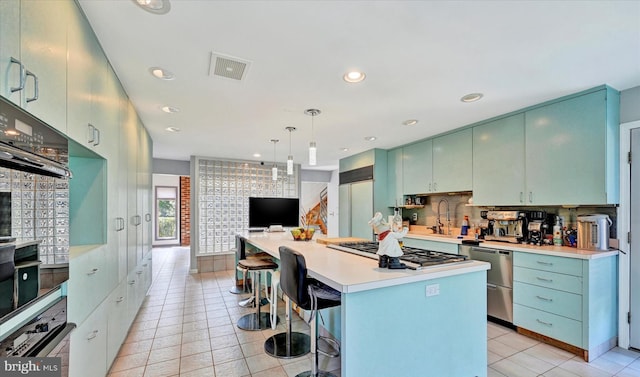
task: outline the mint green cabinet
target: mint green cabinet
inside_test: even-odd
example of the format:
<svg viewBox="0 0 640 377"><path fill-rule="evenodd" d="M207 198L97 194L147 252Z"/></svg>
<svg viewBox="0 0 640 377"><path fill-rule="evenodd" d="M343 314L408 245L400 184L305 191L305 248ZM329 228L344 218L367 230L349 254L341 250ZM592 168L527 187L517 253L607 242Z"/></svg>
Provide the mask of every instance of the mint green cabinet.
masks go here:
<svg viewBox="0 0 640 377"><path fill-rule="evenodd" d="M524 205L525 189L524 113L520 113L473 127L473 179L472 183L474 204L479 205Z"/></svg>
<svg viewBox="0 0 640 377"><path fill-rule="evenodd" d="M588 259L580 259L521 252L513 252L513 279L514 325L540 335L552 338L573 346L580 350L580 355L588 361L594 359L614 346L617 335L617 256L613 255Z"/></svg>
<svg viewBox="0 0 640 377"><path fill-rule="evenodd" d="M442 193L451 192L470 191L472 187L472 129L468 128L449 134L434 138L432 142L432 153L433 163L432 170L433 192L438 192Z"/></svg>
<svg viewBox="0 0 640 377"><path fill-rule="evenodd" d="M538 106L526 111L478 125L473 128L473 185L474 205L591 205L614 204L618 202L619 167L618 122L619 94L606 86L585 93Z"/></svg>
<svg viewBox="0 0 640 377"><path fill-rule="evenodd" d="M402 176L403 182L403 194L407 195L424 193L428 193L432 192L432 163L433 159L432 152L432 139L404 146L403 149L403 162L402 160L403 172Z"/></svg>
<svg viewBox="0 0 640 377"><path fill-rule="evenodd" d="M0 93L15 103L62 132L66 132L66 59L67 45L66 23L75 4L70 0L24 1L2 0L0 4L0 63L1 74L0 83ZM20 81L20 64L22 64L25 74ZM19 87L23 88L12 92L11 88ZM12 58L21 63L12 63Z"/></svg>
<svg viewBox="0 0 640 377"><path fill-rule="evenodd" d="M403 148L400 147L387 151L387 173L388 189L387 193L388 198L387 201L389 207L401 206L404 204L403 195Z"/></svg>
<svg viewBox="0 0 640 377"><path fill-rule="evenodd" d="M458 254L459 246L457 243L445 242L441 242L429 240L408 237L404 237L403 242L404 246L413 247L428 250L443 252L453 254Z"/></svg>
<svg viewBox="0 0 640 377"><path fill-rule="evenodd" d="M618 112L619 97L616 91L608 88L544 106L525 112L525 138L527 204L563 205L572 204L609 204L618 202L618 189L614 182L618 181Z"/></svg>

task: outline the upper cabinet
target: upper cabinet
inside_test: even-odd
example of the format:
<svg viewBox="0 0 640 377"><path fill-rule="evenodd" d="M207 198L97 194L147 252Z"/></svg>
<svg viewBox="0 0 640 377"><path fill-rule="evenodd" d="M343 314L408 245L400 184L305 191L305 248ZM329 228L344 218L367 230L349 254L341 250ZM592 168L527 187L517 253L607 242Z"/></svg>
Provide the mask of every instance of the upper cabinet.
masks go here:
<svg viewBox="0 0 640 377"><path fill-rule="evenodd" d="M62 132L66 132L66 78L67 39L66 24L75 5L71 0L32 1L2 0L0 4L0 67L2 75L0 79L0 94L17 104Z"/></svg>
<svg viewBox="0 0 640 377"><path fill-rule="evenodd" d="M524 149L525 141L524 112L515 115L489 122L473 128L473 199L475 205L525 205L525 153Z"/></svg>
<svg viewBox="0 0 640 377"><path fill-rule="evenodd" d="M619 94L611 88L603 87L595 91L547 104L510 116L473 127L473 185L474 205L591 205L614 204L618 202L618 114Z"/></svg>
<svg viewBox="0 0 640 377"><path fill-rule="evenodd" d="M432 140L427 140L404 146L403 149L403 159L402 164L403 172L402 176L403 182L403 194L408 195L422 193L428 193L432 191Z"/></svg>
<svg viewBox="0 0 640 377"><path fill-rule="evenodd" d="M387 158L387 170L388 192L387 190L388 198L388 204L390 207L401 206L404 204L403 193L403 148L399 147L388 151Z"/></svg>
<svg viewBox="0 0 640 377"><path fill-rule="evenodd" d="M526 204L565 205L613 204L618 203L619 159L618 133L619 101L619 93L609 88L605 88L594 92L547 105L525 112Z"/></svg>
<svg viewBox="0 0 640 377"><path fill-rule="evenodd" d="M433 165L432 169L433 191L437 193L450 192L470 191L472 188L472 130L468 128L456 132L439 137L433 138L433 146L432 153Z"/></svg>
<svg viewBox="0 0 640 377"><path fill-rule="evenodd" d="M403 147L403 191L404 195L468 191L472 190L472 129L465 129L453 133L412 144Z"/></svg>

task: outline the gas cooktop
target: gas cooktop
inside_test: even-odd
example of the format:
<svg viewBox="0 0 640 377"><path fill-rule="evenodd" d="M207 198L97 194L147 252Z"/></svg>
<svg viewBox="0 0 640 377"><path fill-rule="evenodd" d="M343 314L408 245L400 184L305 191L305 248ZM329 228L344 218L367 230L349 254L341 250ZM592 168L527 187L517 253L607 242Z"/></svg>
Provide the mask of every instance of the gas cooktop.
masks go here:
<svg viewBox="0 0 640 377"><path fill-rule="evenodd" d="M416 270L432 267L436 267L443 264L460 263L469 261L466 256L416 248L403 246L402 249L404 255L399 257L402 262L406 264L408 268ZM332 244L328 245L328 247L338 250L355 254L373 259L378 259L377 250L378 252L378 242L344 242L346 243Z"/></svg>

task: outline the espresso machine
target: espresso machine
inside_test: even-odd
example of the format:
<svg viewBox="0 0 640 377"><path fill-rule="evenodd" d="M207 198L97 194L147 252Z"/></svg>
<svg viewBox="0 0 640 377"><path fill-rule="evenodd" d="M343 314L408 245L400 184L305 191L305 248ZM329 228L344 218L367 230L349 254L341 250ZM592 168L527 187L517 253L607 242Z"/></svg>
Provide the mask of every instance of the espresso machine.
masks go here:
<svg viewBox="0 0 640 377"><path fill-rule="evenodd" d="M481 239L486 239L486 236L489 235L493 234L493 220L491 220L487 219L487 215L488 211L484 210L486 211L480 211L481 220L479 221L478 225L480 232L478 238Z"/></svg>
<svg viewBox="0 0 640 377"><path fill-rule="evenodd" d="M493 220L493 233L485 235L485 240L500 241L514 243L521 243L527 239L527 217L525 212L517 211L487 211L487 220Z"/></svg>

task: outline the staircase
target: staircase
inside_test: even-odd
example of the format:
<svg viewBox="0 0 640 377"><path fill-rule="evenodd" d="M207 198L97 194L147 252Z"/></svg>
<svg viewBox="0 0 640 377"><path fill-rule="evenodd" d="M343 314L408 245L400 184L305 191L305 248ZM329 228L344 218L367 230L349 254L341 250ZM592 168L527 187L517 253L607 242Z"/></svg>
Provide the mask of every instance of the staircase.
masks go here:
<svg viewBox="0 0 640 377"><path fill-rule="evenodd" d="M327 188L326 188L321 191L319 198L319 202L310 210L302 216L302 224L306 224L308 226L315 226L320 229L323 234L327 234Z"/></svg>

